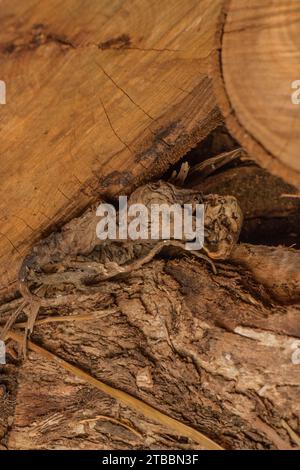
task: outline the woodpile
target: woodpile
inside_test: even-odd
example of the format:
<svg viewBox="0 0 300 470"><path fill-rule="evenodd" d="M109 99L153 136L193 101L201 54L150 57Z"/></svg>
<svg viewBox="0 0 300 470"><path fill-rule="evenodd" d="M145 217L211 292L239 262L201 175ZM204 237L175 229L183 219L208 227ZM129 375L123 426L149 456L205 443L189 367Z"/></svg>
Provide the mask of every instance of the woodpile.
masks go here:
<svg viewBox="0 0 300 470"><path fill-rule="evenodd" d="M2 0L0 16L0 78L6 85L6 103L0 106L0 221L0 327L6 346L6 365L0 365L0 449L300 449L300 189L299 130L300 106L292 102L293 83L300 78L299 7L293 0L219 0L105 1ZM189 254L179 242L168 247L130 242L99 243L96 236L96 206L103 201L116 204L117 196L127 194L132 202L149 204L158 198L174 203L203 202L206 208L204 249Z"/></svg>

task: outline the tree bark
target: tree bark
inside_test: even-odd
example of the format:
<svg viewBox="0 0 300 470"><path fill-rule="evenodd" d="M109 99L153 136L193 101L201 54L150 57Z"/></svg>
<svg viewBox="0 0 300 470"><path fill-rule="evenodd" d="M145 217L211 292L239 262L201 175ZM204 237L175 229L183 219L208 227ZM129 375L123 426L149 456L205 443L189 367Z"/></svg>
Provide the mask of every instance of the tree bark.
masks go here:
<svg viewBox="0 0 300 470"><path fill-rule="evenodd" d="M17 349L28 306L23 307L22 323L16 324L7 344L7 365L0 368L0 448L19 449L190 449L220 446L226 449L281 449L300 448L300 305L300 253L289 246L299 243L299 199L282 199L282 193L295 193L300 187L299 167L295 159L295 146L299 141L293 122L300 108L287 106L288 90L282 90L282 103L275 102L276 85L289 82L291 67L298 56L294 26L300 9L292 2L281 2L275 15L274 2L205 0L148 2L141 0L122 0L114 2L44 0L40 9L36 1L3 0L1 4L0 56L2 80L7 81L7 104L1 107L0 154L5 155L0 172L0 317L1 327L24 300L16 296L16 274L25 255L36 242L50 233L62 242L61 263L78 255L70 272L75 281L83 276L80 263L100 262L98 254L71 251L78 242L89 245L96 233L82 218L85 237L71 230L87 206L94 221L93 202L129 192L145 180L155 179L222 123L222 111L229 128L254 159L281 178L245 161L219 169L199 182L198 191L236 197L245 216L242 241L270 244L281 243L289 248L234 244L230 261L216 262L217 274L213 274L211 265L175 251L173 260L164 255L134 272L95 284L72 283L53 263L51 250L47 252L49 264L31 271L30 286L43 299L26 362L18 361ZM283 62L275 78L274 50ZM236 145L223 136L224 152ZM132 399L121 401L123 391ZM197 151L189 157L197 164ZM195 186L188 176L186 186ZM204 151L204 160L213 155ZM260 88L265 82L267 94ZM71 228L63 224L71 219ZM264 58L262 66L256 57Z"/></svg>
<svg viewBox="0 0 300 470"><path fill-rule="evenodd" d="M88 296L79 293L71 299L72 291L48 290L47 296L54 306L42 309L40 318L49 316L94 313L93 320L41 324L36 326L33 340L58 356L112 386L125 391L204 434L223 447L234 449L286 449L299 447L300 420L299 371L299 305L283 307L269 301L265 291L246 271L222 264L216 277L203 262L190 259L157 260L123 280L103 283L91 290ZM89 384L64 371L61 366L34 353L29 353L29 358L20 368L14 420L7 438L7 446L11 449L38 448L124 449L149 448L179 449L199 448L203 446L181 436L171 428L163 426L96 390Z"/></svg>

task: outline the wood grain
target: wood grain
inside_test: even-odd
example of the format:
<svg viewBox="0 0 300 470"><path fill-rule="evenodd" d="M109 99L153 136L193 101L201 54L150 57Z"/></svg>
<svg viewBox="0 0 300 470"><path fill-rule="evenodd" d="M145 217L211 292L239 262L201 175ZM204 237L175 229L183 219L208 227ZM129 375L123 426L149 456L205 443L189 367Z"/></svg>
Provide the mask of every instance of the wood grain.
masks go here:
<svg viewBox="0 0 300 470"><path fill-rule="evenodd" d="M228 128L253 157L263 166L292 184L300 190L300 161L299 157L300 139L299 125L300 119L300 106L292 103L292 83L300 78L300 2L296 0L232 0L225 3L223 25L219 32L220 38L220 47L218 57L219 79L215 88L218 101L225 117Z"/></svg>
<svg viewBox="0 0 300 470"><path fill-rule="evenodd" d="M299 138L298 126L300 107L291 102L291 83L300 77L299 38L300 5L296 0L266 0L263 4L258 0L172 0L119 0L111 1L48 0L20 2L16 0L2 0L0 14L0 78L7 84L7 104L0 107L0 294L16 287L14 281L22 259L42 236L60 227L102 196L114 196L120 191L128 191L145 181L159 175L211 132L222 121L221 110L229 129L253 158L266 168L300 190Z"/></svg>
<svg viewBox="0 0 300 470"><path fill-rule="evenodd" d="M209 67L215 32L221 5L221 0L189 0L161 1L121 0L109 1L49 0L35 1L2 0L0 15L0 63L1 79L7 83L7 104L0 107L0 261L0 289L12 285L21 260L41 234L70 219L102 194L114 195L122 188L128 189L145 179L162 172L211 131L220 121L220 115L213 96Z"/></svg>

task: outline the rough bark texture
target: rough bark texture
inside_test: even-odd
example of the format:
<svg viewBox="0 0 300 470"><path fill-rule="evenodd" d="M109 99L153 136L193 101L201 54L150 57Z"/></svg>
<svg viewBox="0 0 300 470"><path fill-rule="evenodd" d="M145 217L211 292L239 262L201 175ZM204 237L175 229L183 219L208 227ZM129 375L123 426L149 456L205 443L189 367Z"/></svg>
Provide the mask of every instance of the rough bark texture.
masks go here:
<svg viewBox="0 0 300 470"><path fill-rule="evenodd" d="M299 371L300 355L299 303L300 283L299 252L289 248L237 245L231 255L231 263L217 263L218 274L214 274L207 264L184 255L173 259L156 260L128 276L92 285L71 282L83 273L74 271L67 279L62 271L50 269L60 251L67 256L88 250L86 244L93 246L95 234L94 211L89 211L81 219L75 220L62 231L45 240L46 253L44 272L37 270L31 280L32 286L44 285L39 294L44 298L32 340L102 381L134 396L202 433L224 448L237 449L284 449L300 447ZM8 344L9 365L3 368L1 379L1 441L3 448L18 449L30 448L115 449L142 448L187 449L204 447L168 427L163 426L97 390L90 384L67 372L60 365L32 352L23 364L16 359L15 343L11 340ZM258 226L265 241L269 241L270 229L267 221L281 221L283 227L292 227L299 234L298 202L280 198L282 192L292 192L293 188L245 160L237 159L214 171L212 163L215 159L206 159L215 151L233 148L234 144L222 130L189 156L191 162L200 161L207 171L197 176L193 168L187 173L186 186L193 186L193 191L177 189L173 194L191 196L194 190L235 196L243 210L247 235L252 239ZM2 323L18 308L23 299L7 298L0 307ZM97 255L77 256L77 262L95 263ZM125 261L132 258L125 248L117 253ZM50 255L52 246L58 251L53 260ZM76 319L68 320L69 315L79 315ZM93 315L83 320L81 315ZM158 189L158 184L148 186ZM135 195L145 194L145 189Z"/></svg>
<svg viewBox="0 0 300 470"><path fill-rule="evenodd" d="M299 305L284 307L272 304L267 292L246 273L224 264L216 277L202 262L190 259L157 260L124 280L107 282L91 290L88 298L77 294L72 301L61 299L60 306L43 309L42 315L63 315L102 311L114 307L116 312L92 321L53 323L37 326L33 340L109 384L126 391L187 424L198 429L226 448L275 449L296 447L299 443L300 422L299 367L296 362L300 342ZM123 407L94 389L31 352L29 358L20 368L17 401L12 429L6 438L7 446L15 449L34 448L196 448L196 444L173 434L171 429L164 428ZM48 297L57 296L57 292L49 290Z"/></svg>
<svg viewBox="0 0 300 470"><path fill-rule="evenodd" d="M1 108L0 154L6 156L1 165L0 232L0 318L1 328L21 304L22 319L14 328L23 333L25 317L35 305L29 295L26 306L16 292L15 275L25 255L44 232L53 234L40 243L38 262L27 270L30 290L40 296L40 311L31 341L107 384L127 393L200 432L226 449L281 449L300 448L300 272L299 241L299 200L280 197L299 190L299 167L294 158L299 139L289 121L299 112L280 103L281 115L274 108L274 87L268 95L268 119L261 110L254 85L253 96L245 83L236 85L237 78L257 84L262 72L266 83L275 85L273 65L269 71L254 68L249 56L249 36L267 57L274 58L279 43L281 60L297 60L298 52L290 56L297 38L293 30L300 10L289 1L274 14L274 1L245 3L245 9L235 0L225 5L227 16L221 17L222 0L144 2L139 0L109 2L68 0L27 1L3 0L1 4L0 58L2 79L9 83L8 104ZM16 341L7 341L7 365L0 368L0 447L11 449L179 449L203 448L202 444L184 436L172 426L165 426L93 387L92 383L64 370L63 364L31 351L25 362L18 359ZM230 240L230 260L216 261L217 275L206 262L181 252L166 253L134 272L100 282L101 251L95 242L95 203L101 197L114 197L120 190L128 192L143 180L158 177L221 123L221 107L228 125L254 158L284 179L276 178L246 159L217 155L237 147L224 128L187 156L190 165L201 163L200 181L187 165L183 171L176 167L175 179L196 191L200 200L232 202L237 209L236 197L244 215L242 241L261 245L236 244L240 225L232 232L232 211L225 210L225 217L212 217L206 231L211 243ZM108 248L108 261L132 260L142 253L137 243ZM216 69L211 67L217 49L216 31L222 34ZM247 122L235 119L245 113L251 117ZM270 31L278 42L264 40ZM218 101L213 92L213 80L219 92ZM91 283L82 280L86 273L92 275ZM285 247L265 247L279 242ZM252 15L260 28L252 27ZM261 43L272 45L266 52Z"/></svg>

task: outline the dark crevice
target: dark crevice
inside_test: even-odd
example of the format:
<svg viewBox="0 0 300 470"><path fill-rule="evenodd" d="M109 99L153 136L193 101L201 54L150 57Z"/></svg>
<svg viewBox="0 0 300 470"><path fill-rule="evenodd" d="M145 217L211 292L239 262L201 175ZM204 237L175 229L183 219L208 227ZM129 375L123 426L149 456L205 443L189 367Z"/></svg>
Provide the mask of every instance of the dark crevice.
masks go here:
<svg viewBox="0 0 300 470"><path fill-rule="evenodd" d="M185 155L167 171L163 178L169 180L174 172L178 175L183 164L187 162L189 166L189 172L182 186L191 188L196 187L205 194L214 193L224 195L233 195L238 199L244 214L244 221L240 241L257 245L279 246L280 245L300 248L300 200L280 198L283 193L293 194L297 192L294 188L279 178L271 175L244 153L244 157L230 162L216 169L207 178L194 171L195 166L211 158L240 147L238 143L229 133L225 127L221 126L214 131L201 143ZM240 170L240 180L236 182Z"/></svg>

